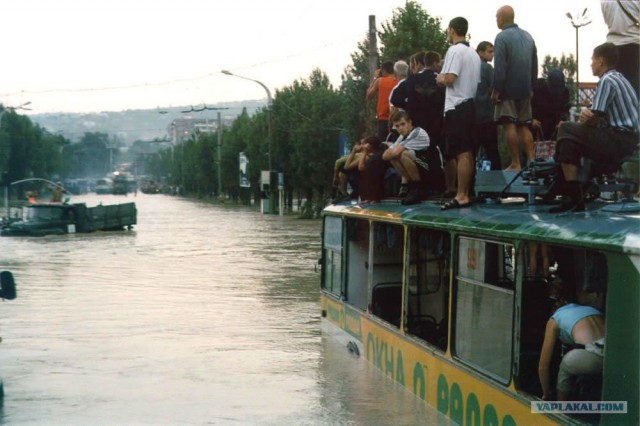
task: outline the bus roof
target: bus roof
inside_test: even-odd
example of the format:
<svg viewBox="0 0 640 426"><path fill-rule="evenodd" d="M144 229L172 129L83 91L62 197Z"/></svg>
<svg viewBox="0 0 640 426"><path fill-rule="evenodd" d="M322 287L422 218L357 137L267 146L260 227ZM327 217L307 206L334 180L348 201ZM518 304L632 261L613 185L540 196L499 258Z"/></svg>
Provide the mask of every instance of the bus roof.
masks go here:
<svg viewBox="0 0 640 426"><path fill-rule="evenodd" d="M589 203L587 212L555 214L548 213L549 206L541 205L506 204L489 204L477 203L468 208L442 211L439 204L432 202L425 202L411 206L404 206L396 202L386 202L360 205L348 202L329 206L325 208L323 215L341 215L404 224L415 225L457 232L478 234L500 238L534 240L554 244L575 245L596 249L603 249L633 254L640 254L640 208L624 210L624 204L615 204Z"/></svg>

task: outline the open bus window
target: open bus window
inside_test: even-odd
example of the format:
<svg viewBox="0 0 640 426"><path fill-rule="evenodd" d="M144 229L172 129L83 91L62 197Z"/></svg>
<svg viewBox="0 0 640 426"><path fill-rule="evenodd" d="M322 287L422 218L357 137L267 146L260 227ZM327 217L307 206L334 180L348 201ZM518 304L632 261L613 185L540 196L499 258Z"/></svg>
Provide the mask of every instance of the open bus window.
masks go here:
<svg viewBox="0 0 640 426"><path fill-rule="evenodd" d="M368 285L369 231L370 226L368 220L356 219L346 219L346 269L346 279L345 300L351 305L363 311L367 309L368 293Z"/></svg>
<svg viewBox="0 0 640 426"><path fill-rule="evenodd" d="M513 267L514 249L512 245L462 237L458 241L458 262L457 267L454 321L455 329L455 353L458 358L506 384L510 381L512 357L512 333L514 309L514 271Z"/></svg>
<svg viewBox="0 0 640 426"><path fill-rule="evenodd" d="M554 313L564 302L559 299L559 293L571 294L577 304L593 306L605 315L605 309L608 269L606 256L593 250L547 245L548 266L544 275L525 276L522 283L520 328L519 333L518 368L516 384L518 390L534 397L541 397L542 391L538 375L538 366L547 323ZM573 400L600 400L601 388L601 375L587 375L576 378L571 394ZM559 366L563 356L572 348L557 341L550 364L549 373L552 389L556 388ZM529 248L531 244L527 242L523 255L526 260L530 259Z"/></svg>
<svg viewBox="0 0 640 426"><path fill-rule="evenodd" d="M397 327L400 326L402 307L403 254L404 250L404 228L398 225L383 223L374 223L373 228L371 270L371 299L370 312Z"/></svg>
<svg viewBox="0 0 640 426"><path fill-rule="evenodd" d="M322 271L324 279L322 280L324 288L328 291L339 297L344 293L342 282L343 276L342 272L343 242L343 233L342 218L327 216L324 221L323 240L324 244L323 251L324 262Z"/></svg>
<svg viewBox="0 0 640 426"><path fill-rule="evenodd" d="M408 298L406 332L422 339L444 351L447 344L449 279L450 251L450 236L445 232L416 228L410 228L410 252Z"/></svg>

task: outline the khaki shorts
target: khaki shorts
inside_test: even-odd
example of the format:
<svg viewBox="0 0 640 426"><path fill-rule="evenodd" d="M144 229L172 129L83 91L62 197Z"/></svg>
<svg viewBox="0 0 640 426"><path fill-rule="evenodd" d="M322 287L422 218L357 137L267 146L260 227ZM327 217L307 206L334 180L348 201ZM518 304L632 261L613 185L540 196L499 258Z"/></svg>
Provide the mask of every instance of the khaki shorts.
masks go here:
<svg viewBox="0 0 640 426"><path fill-rule="evenodd" d="M495 121L506 121L520 125L529 124L532 120L531 97L519 100L505 100L495 105L494 117Z"/></svg>

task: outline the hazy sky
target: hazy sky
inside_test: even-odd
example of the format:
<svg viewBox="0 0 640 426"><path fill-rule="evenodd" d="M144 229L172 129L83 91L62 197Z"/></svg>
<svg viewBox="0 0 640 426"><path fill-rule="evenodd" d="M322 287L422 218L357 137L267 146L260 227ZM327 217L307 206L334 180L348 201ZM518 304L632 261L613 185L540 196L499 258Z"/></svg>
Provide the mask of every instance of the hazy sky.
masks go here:
<svg viewBox="0 0 640 426"><path fill-rule="evenodd" d="M118 111L128 109L210 104L227 101L266 98L265 91L258 84L221 74L222 69L262 81L273 93L297 79L307 78L315 66L325 71L336 86L340 84L340 76L358 42L367 36L369 15L375 15L378 26L391 18L394 10L405 4L404 0L42 0L0 0L3 40L1 47L3 65L0 69L0 102L8 106L31 102L33 113L60 112ZM588 7L592 23L580 30L580 81L596 81L589 69L591 49L605 40L607 30L603 21L598 0L512 0L517 23L532 34L537 43L540 61L547 54L575 53L575 30L564 13L575 14ZM441 17L444 26L456 15L469 19L472 47L483 40L493 41L498 31L495 22L495 12L505 1L482 0L421 1L430 15Z"/></svg>

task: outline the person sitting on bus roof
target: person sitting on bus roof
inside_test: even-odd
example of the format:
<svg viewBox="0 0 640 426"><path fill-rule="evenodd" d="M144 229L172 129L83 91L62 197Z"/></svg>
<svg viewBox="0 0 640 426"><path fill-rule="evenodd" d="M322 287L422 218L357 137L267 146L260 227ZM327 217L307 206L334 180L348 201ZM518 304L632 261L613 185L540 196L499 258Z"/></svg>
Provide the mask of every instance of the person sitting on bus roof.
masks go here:
<svg viewBox="0 0 640 426"><path fill-rule="evenodd" d="M544 339L540 356L538 370L539 378L543 393L542 400L551 400L552 396L550 373L550 366L557 339L572 349L564 355L560 364L556 385L557 393L556 398L560 401L569 400L573 382L576 376L601 374L602 370L605 335L605 324L602 312L594 307L575 303L576 297L575 287L566 283L560 287L556 295L557 304L558 308L547 322Z"/></svg>
<svg viewBox="0 0 640 426"><path fill-rule="evenodd" d="M357 188L355 180L355 174L358 171L354 169L349 170L345 169L345 165L350 154L341 157L335 161L334 165L333 186L336 193L334 197L333 202L345 201L352 197L357 198ZM353 191L350 197L347 189L350 184Z"/></svg>
<svg viewBox="0 0 640 426"><path fill-rule="evenodd" d="M419 192L421 178L418 168L417 161L420 161L419 156L426 151L429 146L430 142L429 136L425 130L419 127L414 127L411 119L405 110L397 110L390 119L393 125L400 135L398 139L385 151L382 158L392 164L402 177L403 184L407 190L407 194L402 200L402 204L407 205L415 204L421 201Z"/></svg>
<svg viewBox="0 0 640 426"><path fill-rule="evenodd" d="M361 142L352 149L360 155L358 157L350 155L345 165L345 169L349 170L357 168L356 180L360 198L363 203L375 203L380 202L384 194L384 181L385 173L388 167L388 162L382 159L384 149L381 139L375 135L371 135L359 141Z"/></svg>
<svg viewBox="0 0 640 426"><path fill-rule="evenodd" d="M556 155L564 177L565 184L561 191L566 198L562 204L549 210L552 214L568 211L583 211L585 207L583 201L581 184L578 180L578 167L582 157L587 157L599 164L619 164L626 157L632 154L636 149L640 132L638 96L627 79L615 69L618 58L617 47L611 43L605 43L596 47L593 52L591 66L594 76L600 77L591 108L582 108L578 123L563 121L558 130Z"/></svg>

